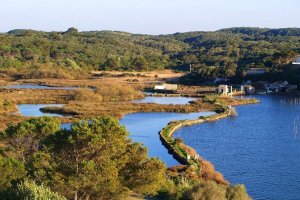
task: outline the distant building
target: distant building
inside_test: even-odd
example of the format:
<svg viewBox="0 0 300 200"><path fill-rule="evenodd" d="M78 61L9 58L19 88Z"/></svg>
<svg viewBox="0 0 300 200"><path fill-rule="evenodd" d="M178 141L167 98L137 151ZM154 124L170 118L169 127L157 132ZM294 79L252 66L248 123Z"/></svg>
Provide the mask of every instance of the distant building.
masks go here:
<svg viewBox="0 0 300 200"><path fill-rule="evenodd" d="M294 62L291 63L294 65L300 65L300 56L298 56Z"/></svg>
<svg viewBox="0 0 300 200"><path fill-rule="evenodd" d="M285 91L288 86L289 85L287 81L278 81L267 85L267 93L276 93Z"/></svg>
<svg viewBox="0 0 300 200"><path fill-rule="evenodd" d="M161 85L156 85L154 88L154 90L164 90L173 91L178 89L178 85L176 84L167 84L165 83Z"/></svg>
<svg viewBox="0 0 300 200"><path fill-rule="evenodd" d="M241 92L244 92L246 94L255 94L255 87L254 87L250 85L242 85L241 88Z"/></svg>
<svg viewBox="0 0 300 200"><path fill-rule="evenodd" d="M289 92L297 90L298 86L297 88L297 85L290 85L290 84L285 87L285 92Z"/></svg>
<svg viewBox="0 0 300 200"><path fill-rule="evenodd" d="M218 94L225 95L232 95L233 93L233 91L232 86L224 85L219 85L218 88Z"/></svg>
<svg viewBox="0 0 300 200"><path fill-rule="evenodd" d="M262 68L251 68L247 71L247 75L251 75L249 76L254 75L261 75L266 73L266 70Z"/></svg>

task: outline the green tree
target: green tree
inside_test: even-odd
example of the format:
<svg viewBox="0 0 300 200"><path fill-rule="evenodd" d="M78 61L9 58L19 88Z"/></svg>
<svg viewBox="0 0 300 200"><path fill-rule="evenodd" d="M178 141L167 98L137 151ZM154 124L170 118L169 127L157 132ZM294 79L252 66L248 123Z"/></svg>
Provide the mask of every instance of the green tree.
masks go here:
<svg viewBox="0 0 300 200"><path fill-rule="evenodd" d="M20 162L12 158L5 158L1 156L0 157L0 191L6 189L12 185L12 181L15 181L21 179L26 175L26 171L23 163Z"/></svg>
<svg viewBox="0 0 300 200"><path fill-rule="evenodd" d="M125 186L138 193L147 194L155 194L161 187L165 182L165 178L166 170L162 170L166 167L158 160L156 158L148 159L148 154L147 150L138 143L133 144L128 146L126 152L130 158L124 167L121 169L120 174L122 178L122 181Z"/></svg>
<svg viewBox="0 0 300 200"><path fill-rule="evenodd" d="M196 63L198 60L196 55L192 54L187 54L189 55L184 55L183 58L183 62L189 64Z"/></svg>
<svg viewBox="0 0 300 200"><path fill-rule="evenodd" d="M52 189L69 198L80 199L119 199L130 189L146 194L152 194L160 187L164 179L165 167L161 162L155 159L148 159L146 155L146 150L138 144L133 144L127 139L128 133L124 127L120 125L118 120L110 117L101 117L88 121L84 121L74 124L70 130L62 130L53 135L49 135L44 141L44 147L42 152L38 152L35 156L35 160L32 165L32 170L34 179L49 185ZM140 183L138 179L144 180Z"/></svg>
<svg viewBox="0 0 300 200"><path fill-rule="evenodd" d="M120 67L120 60L117 58L113 57L109 57L104 64L103 63L102 69L107 70L118 70Z"/></svg>
<svg viewBox="0 0 300 200"><path fill-rule="evenodd" d="M136 69L136 70L141 71L145 71L149 69L149 65L147 61L144 57L139 57L135 59L133 63L133 64Z"/></svg>
<svg viewBox="0 0 300 200"><path fill-rule="evenodd" d="M13 152L17 159L21 160L26 164L31 158L33 153L35 153L38 149L39 144L40 140L50 134L53 134L59 130L61 124L59 120L54 118L48 117L43 117L39 118L33 118L22 122L15 126L9 126L6 130L4 134L3 139L9 150Z"/></svg>

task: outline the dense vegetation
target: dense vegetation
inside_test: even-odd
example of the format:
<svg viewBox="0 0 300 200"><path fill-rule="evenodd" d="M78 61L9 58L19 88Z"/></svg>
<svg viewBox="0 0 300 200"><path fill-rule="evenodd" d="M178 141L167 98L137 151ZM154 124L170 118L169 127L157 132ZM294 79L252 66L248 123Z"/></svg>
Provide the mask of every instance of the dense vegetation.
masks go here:
<svg viewBox="0 0 300 200"><path fill-rule="evenodd" d="M170 35L140 35L122 32L101 31L97 32L78 32L75 28L71 28L65 32L42 32L30 30L14 30L4 34L0 34L0 69L13 68L26 69L28 73L23 77L58 77L71 76L61 70L70 68L74 72L82 69L93 70L137 70L141 71L168 68L188 71L191 63L195 77L202 80L217 77L225 77L244 76L247 69L254 67L260 67L274 73L286 69L300 51L300 29L271 29L249 28L236 28L224 29L213 32L199 32L177 33ZM36 69L29 73L27 68Z"/></svg>
<svg viewBox="0 0 300 200"><path fill-rule="evenodd" d="M61 129L59 120L47 117L35 118L22 122L15 126L10 126L5 132L1 134L1 143L3 144L1 148L0 167L1 171L0 184L1 197L7 196L16 196L29 195L23 199L48 199L44 196L39 198L37 195L57 196L50 199L64 199L59 197L60 194L68 199L120 199L130 191L145 195L156 194L161 187L165 180L165 173L166 168L162 162L154 158L149 159L147 155L147 150L142 146L127 139L128 133L123 126L120 125L118 120L108 117L101 117L88 121L82 121L73 125L70 130ZM59 194L52 193L46 187L48 187ZM28 182L28 179L33 180Z"/></svg>
<svg viewBox="0 0 300 200"><path fill-rule="evenodd" d="M156 158L148 158L146 147L127 139L129 133L119 123L116 119L109 117L100 117L90 120L83 120L72 125L70 129L61 129L61 125L58 119L47 117L40 117L27 120L6 129L0 136L0 168L1 172L0 181L0 199L14 200L43 199L63 200L68 199L125 199L131 193L142 195L154 195L161 199L215 199L246 200L250 199L244 187L239 185L233 186L216 181L210 176L215 173L214 166L208 162L203 163L201 174L196 174L193 166L179 166L170 169L167 177L165 165Z"/></svg>

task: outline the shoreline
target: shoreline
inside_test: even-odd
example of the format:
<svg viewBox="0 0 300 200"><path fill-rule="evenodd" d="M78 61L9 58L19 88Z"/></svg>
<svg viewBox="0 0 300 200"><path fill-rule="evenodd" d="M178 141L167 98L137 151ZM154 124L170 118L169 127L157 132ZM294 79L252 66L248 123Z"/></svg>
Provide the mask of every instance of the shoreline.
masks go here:
<svg viewBox="0 0 300 200"><path fill-rule="evenodd" d="M193 166L195 170L201 173L202 166L201 161L204 161L198 153L194 149L194 153L192 155L188 153L193 148L187 145L181 140L179 144L177 139L173 138L173 134L182 127L205 123L206 122L211 122L226 118L234 115L236 111L235 111L234 107L230 106L219 105L223 110L212 115L206 117L200 116L199 118L191 120L186 120L172 121L168 123L168 125L161 129L159 132L160 139L163 145L168 151L179 163L184 165ZM249 101L237 105L235 106L241 105L245 105L259 103L258 99L253 100L249 99Z"/></svg>

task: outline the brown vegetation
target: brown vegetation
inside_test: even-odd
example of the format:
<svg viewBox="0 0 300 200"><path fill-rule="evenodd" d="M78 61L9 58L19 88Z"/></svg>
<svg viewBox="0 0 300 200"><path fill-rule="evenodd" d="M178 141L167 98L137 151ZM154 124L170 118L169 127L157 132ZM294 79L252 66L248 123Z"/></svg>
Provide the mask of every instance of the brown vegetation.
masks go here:
<svg viewBox="0 0 300 200"><path fill-rule="evenodd" d="M201 170L202 178L205 180L212 180L218 183L219 184L228 184L228 183L224 178L222 174L216 171L214 165L210 162L206 160L202 160L200 161L202 169Z"/></svg>
<svg viewBox="0 0 300 200"><path fill-rule="evenodd" d="M213 181L219 184L228 185L229 183L224 178L222 174L216 171L213 164L206 160L201 160L200 162L202 167L200 173L197 173L194 166L186 165L179 165L172 167L168 168L167 173L168 177L172 178L179 177L179 176L187 178L191 180L197 181L202 180Z"/></svg>

